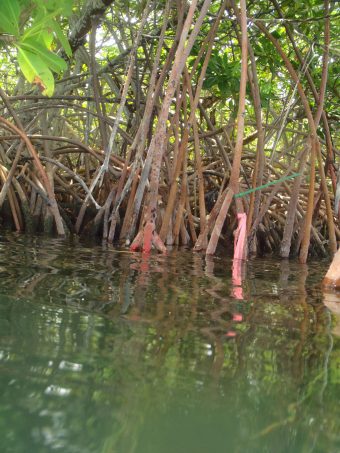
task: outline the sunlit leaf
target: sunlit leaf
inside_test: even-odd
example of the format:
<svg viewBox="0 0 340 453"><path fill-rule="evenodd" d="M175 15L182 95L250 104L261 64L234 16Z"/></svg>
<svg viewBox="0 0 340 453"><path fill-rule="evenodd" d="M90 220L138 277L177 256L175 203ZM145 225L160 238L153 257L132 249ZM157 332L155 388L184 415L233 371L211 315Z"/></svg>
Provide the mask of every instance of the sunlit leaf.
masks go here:
<svg viewBox="0 0 340 453"><path fill-rule="evenodd" d="M55 11L49 14L37 16L35 20L31 26L25 30L24 35L23 33L22 39L25 40L32 37L40 35L42 30L47 29L48 29L50 24L51 20L54 20L59 11Z"/></svg>
<svg viewBox="0 0 340 453"><path fill-rule="evenodd" d="M19 4L17 0L1 0L0 9L0 32L6 33L17 36L19 35L19 22L20 8Z"/></svg>
<svg viewBox="0 0 340 453"><path fill-rule="evenodd" d="M61 72L67 68L66 62L60 57L50 51L45 47L32 38L28 38L19 44L20 48L35 54L39 56L43 62L47 65L49 69L57 73Z"/></svg>
<svg viewBox="0 0 340 453"><path fill-rule="evenodd" d="M53 41L53 35L52 31L47 29L48 30L43 30L40 36L44 44L47 49L51 49L51 48Z"/></svg>
<svg viewBox="0 0 340 453"><path fill-rule="evenodd" d="M51 21L50 26L53 31L56 35L67 56L70 57L72 56L72 50L71 48L68 40L64 34L60 26L55 20Z"/></svg>
<svg viewBox="0 0 340 453"><path fill-rule="evenodd" d="M72 0L35 0L35 2L38 8L45 11L49 12L60 11L63 16L66 17L72 14L73 2Z"/></svg>
<svg viewBox="0 0 340 453"><path fill-rule="evenodd" d="M25 77L30 83L34 83L38 84L40 88L43 88L43 94L46 94L48 96L52 96L54 89L54 79L53 75L51 71L45 62L36 54L22 48L18 48L18 61L21 69Z"/></svg>

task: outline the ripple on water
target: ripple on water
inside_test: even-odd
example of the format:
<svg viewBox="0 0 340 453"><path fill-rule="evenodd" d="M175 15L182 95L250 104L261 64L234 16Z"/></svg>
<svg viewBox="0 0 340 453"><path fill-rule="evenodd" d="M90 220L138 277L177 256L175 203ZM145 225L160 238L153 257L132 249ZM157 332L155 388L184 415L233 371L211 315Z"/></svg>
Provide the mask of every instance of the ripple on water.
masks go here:
<svg viewBox="0 0 340 453"><path fill-rule="evenodd" d="M0 241L0 390L0 451L126 452L147 453L226 451L242 452L339 451L340 418L338 401L340 352L338 337L333 335L330 312L323 303L319 283L328 263L319 262L301 266L294 262L269 259L250 261L242 267L242 283L237 287L232 284L232 260L223 257L209 258L188 252L172 251L167 256L153 255L149 257L103 246L85 244L75 239L53 239L10 234Z"/></svg>

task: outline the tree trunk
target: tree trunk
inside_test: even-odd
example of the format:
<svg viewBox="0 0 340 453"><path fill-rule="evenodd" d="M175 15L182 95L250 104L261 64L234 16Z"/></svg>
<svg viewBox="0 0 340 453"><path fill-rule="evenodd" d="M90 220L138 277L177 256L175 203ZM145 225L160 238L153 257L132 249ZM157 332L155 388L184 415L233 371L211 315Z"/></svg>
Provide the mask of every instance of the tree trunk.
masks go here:
<svg viewBox="0 0 340 453"><path fill-rule="evenodd" d="M130 247L135 250L143 245L143 252L149 252L153 243L160 251L165 252L165 247L155 230L156 213L160 171L167 138L166 127L170 106L187 59L200 29L211 2L211 0L206 0L202 6L199 16L193 28L186 44L187 38L192 24L193 18L197 3L197 0L192 0L184 25L182 33L175 57L162 107L158 120L157 126L148 151L153 157L151 172L150 185L146 204L145 217L143 223L142 229Z"/></svg>
<svg viewBox="0 0 340 453"><path fill-rule="evenodd" d="M239 100L237 128L237 134L232 169L229 184L229 191L223 203L212 233L206 252L207 255L213 255L215 252L222 227L226 217L234 194L238 193L239 187L239 179L241 164L241 159L243 147L243 141L245 114L245 104L246 92L247 72L248 66L247 62L248 50L247 27L246 8L246 4L245 0L240 0L240 12L241 34L241 55L242 55L241 70Z"/></svg>

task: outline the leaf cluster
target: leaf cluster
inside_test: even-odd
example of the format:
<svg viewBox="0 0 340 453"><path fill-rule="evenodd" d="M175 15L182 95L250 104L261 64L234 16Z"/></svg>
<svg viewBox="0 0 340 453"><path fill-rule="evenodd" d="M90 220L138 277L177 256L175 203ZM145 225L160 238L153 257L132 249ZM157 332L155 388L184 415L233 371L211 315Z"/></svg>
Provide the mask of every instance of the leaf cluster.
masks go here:
<svg viewBox="0 0 340 453"><path fill-rule="evenodd" d="M67 64L55 51L55 43L59 44L70 57L72 53L69 43L59 23L60 18L68 16L72 13L72 1L66 0L54 0L50 1L40 0L2 0L0 12L0 41L11 42L17 50L19 66L28 82L36 84L46 96L51 96L54 91L54 78L53 73L59 74L67 68Z"/></svg>

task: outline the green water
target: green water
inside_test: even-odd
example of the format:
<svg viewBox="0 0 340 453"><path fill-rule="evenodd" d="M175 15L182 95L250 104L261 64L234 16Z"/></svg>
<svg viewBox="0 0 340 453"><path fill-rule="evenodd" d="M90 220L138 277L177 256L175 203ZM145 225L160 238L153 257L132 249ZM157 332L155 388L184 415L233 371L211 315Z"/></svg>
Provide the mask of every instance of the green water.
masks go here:
<svg viewBox="0 0 340 453"><path fill-rule="evenodd" d="M340 338L334 334L336 318L325 305L319 284L327 266L327 262L316 262L303 266L288 261L258 260L249 262L244 266L242 287L233 286L231 275L231 260L226 258L210 259L184 251L148 257L99 246L90 246L69 240L30 238L10 234L0 239L0 449L4 453L76 452L131 453L340 452Z"/></svg>

